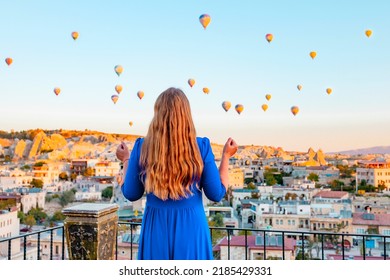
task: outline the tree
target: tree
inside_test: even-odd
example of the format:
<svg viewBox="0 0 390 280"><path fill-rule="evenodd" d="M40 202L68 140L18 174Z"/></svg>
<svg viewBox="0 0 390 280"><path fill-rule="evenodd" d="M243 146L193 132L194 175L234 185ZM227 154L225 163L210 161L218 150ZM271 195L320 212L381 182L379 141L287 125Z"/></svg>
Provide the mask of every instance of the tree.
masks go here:
<svg viewBox="0 0 390 280"><path fill-rule="evenodd" d="M34 167L41 167L46 163L42 161L38 161L40 162L36 162L34 165Z"/></svg>
<svg viewBox="0 0 390 280"><path fill-rule="evenodd" d="M333 191L341 191L343 190L344 182L337 180L333 180L330 184L332 192Z"/></svg>
<svg viewBox="0 0 390 280"><path fill-rule="evenodd" d="M268 174L265 178L266 183L268 186L272 186L276 184L277 182L273 175L272 174Z"/></svg>
<svg viewBox="0 0 390 280"><path fill-rule="evenodd" d="M94 176L95 172L95 170L91 167L87 167L83 173L83 176L88 177Z"/></svg>
<svg viewBox="0 0 390 280"><path fill-rule="evenodd" d="M289 200L291 198L293 200L297 200L295 199L299 196L295 193L288 193L290 192L286 193L285 198L285 200Z"/></svg>
<svg viewBox="0 0 390 280"><path fill-rule="evenodd" d="M384 189L385 191L386 187L385 182L383 180L379 183L381 184L378 184L378 192L383 192Z"/></svg>
<svg viewBox="0 0 390 280"><path fill-rule="evenodd" d="M16 205L16 203L15 199L7 199L3 200L0 200L0 210L5 210L11 207Z"/></svg>
<svg viewBox="0 0 390 280"><path fill-rule="evenodd" d="M111 199L111 198L113 195L113 186L109 186L103 190L102 193L102 197L104 198Z"/></svg>
<svg viewBox="0 0 390 280"><path fill-rule="evenodd" d="M74 171L70 176L72 182L73 182L77 179L77 175Z"/></svg>
<svg viewBox="0 0 390 280"><path fill-rule="evenodd" d="M31 168L31 166L27 164L25 165L24 165L20 168L23 170L30 170Z"/></svg>
<svg viewBox="0 0 390 280"><path fill-rule="evenodd" d="M21 211L18 211L17 216L20 220L20 223L24 224L25 222L26 215Z"/></svg>
<svg viewBox="0 0 390 280"><path fill-rule="evenodd" d="M73 191L71 190L69 191L65 191L59 198L61 207L62 205L63 207L72 202L75 200L75 195Z"/></svg>
<svg viewBox="0 0 390 280"><path fill-rule="evenodd" d="M38 179L35 179L34 177L30 183L31 186L33 187L42 189L42 188L44 184L42 180Z"/></svg>
<svg viewBox="0 0 390 280"><path fill-rule="evenodd" d="M27 215L25 219L25 224L31 228L35 225L36 225L36 221L33 215Z"/></svg>
<svg viewBox="0 0 390 280"><path fill-rule="evenodd" d="M299 250L295 258L295 260L302 260L304 256L304 260L309 260L309 255L306 251L304 254L304 255L303 257L302 250Z"/></svg>
<svg viewBox="0 0 390 280"><path fill-rule="evenodd" d="M247 184L248 185L244 188L254 190L256 189L256 184L255 186L254 182L249 182L251 183Z"/></svg>
<svg viewBox="0 0 390 280"><path fill-rule="evenodd" d="M60 211L56 211L53 215L51 219L53 221L61 221L65 220L65 215Z"/></svg>
<svg viewBox="0 0 390 280"><path fill-rule="evenodd" d="M224 225L223 219L223 215L220 213L215 213L217 214L213 215L211 219L215 227L223 227Z"/></svg>
<svg viewBox="0 0 390 280"><path fill-rule="evenodd" d="M245 178L244 180L244 184L248 185L249 183L254 182L254 179L252 178Z"/></svg>
<svg viewBox="0 0 390 280"><path fill-rule="evenodd" d="M319 181L319 177L318 175L314 173L310 173L307 178L309 180L314 182L318 182Z"/></svg>
<svg viewBox="0 0 390 280"><path fill-rule="evenodd" d="M28 215L32 215L34 218L36 222L41 223L47 218L47 214L44 212L42 208L36 207L38 208L32 208L29 212L28 210Z"/></svg>
<svg viewBox="0 0 390 280"><path fill-rule="evenodd" d="M223 216L221 213L217 213L211 217L211 219L209 222L209 226L212 227L223 227L224 225L223 220ZM213 229L212 232L212 244L214 245L227 235L227 234L226 230L217 230Z"/></svg>
<svg viewBox="0 0 390 280"><path fill-rule="evenodd" d="M65 172L61 172L59 175L59 180L63 181L67 181L69 178L68 174Z"/></svg>

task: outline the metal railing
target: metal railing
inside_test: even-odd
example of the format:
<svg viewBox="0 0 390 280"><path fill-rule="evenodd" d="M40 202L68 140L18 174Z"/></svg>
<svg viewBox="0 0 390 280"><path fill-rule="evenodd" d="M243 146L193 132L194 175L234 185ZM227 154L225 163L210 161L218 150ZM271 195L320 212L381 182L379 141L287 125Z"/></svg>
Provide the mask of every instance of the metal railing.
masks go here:
<svg viewBox="0 0 390 280"><path fill-rule="evenodd" d="M31 238L36 237L37 244L36 247L37 248L36 257L37 261L42 259L42 251L41 247L42 243L42 235L47 233L51 234L48 241L49 245L49 252L48 259L53 260L54 254L53 250L54 236L54 232L59 229L62 230L61 241L62 246L61 250L61 254L59 254L59 258L63 260L65 259L65 237L64 226L57 226L50 228L27 233L12 237L0 239L0 246L3 246L3 244L7 244L7 248L6 258L11 261L12 257L12 243L14 240L18 240L21 242L23 254L23 260L27 260L27 251L29 247L29 243L31 243Z"/></svg>
<svg viewBox="0 0 390 280"><path fill-rule="evenodd" d="M245 249L244 260L250 259L249 252L249 244L248 239L250 235L260 236L262 239L261 245L257 247L262 249L262 259L267 259L267 248L271 247L267 242L267 238L272 235L277 235L281 236L281 243L279 245L282 255L281 259L286 261L286 238L293 238L301 241L298 246L292 247L295 254L295 259L308 259L308 255L309 250L320 250L321 257L315 259L326 260L326 254L333 250L337 250L341 260L350 259L348 252L351 247L346 240L354 238L359 241L360 257L364 260L370 257L367 253L372 249L367 247L367 241L377 240L383 242L383 252L380 257L384 260L388 260L390 241L390 235L370 234L359 234L310 231L295 231L268 229L257 229L222 227L209 227L213 246L218 245L223 239L227 239L227 260L232 259L231 253L231 237L235 235L240 235L244 236L244 243L243 245ZM47 233L50 235L48 242L50 247L47 258L52 261L56 255L56 259L66 260L66 256L65 252L66 248L64 226L57 226L51 228L22 234L18 236L0 239L0 249L4 249L4 245L8 247L7 252L4 259L12 260L12 241L19 240L22 247L23 259L27 261L27 249L31 244L31 238L35 235L37 248L36 257L37 261L42 259L42 251L41 246L43 242L41 236ZM138 245L134 240L136 229L141 226L141 223L119 221L117 225L123 225L130 234L130 250L129 254L126 258L132 260L136 249ZM53 249L54 238L53 233L57 230L62 230L61 243L61 254L54 254ZM115 258L118 259L118 240L117 238ZM335 248L328 248L327 245L331 245ZM288 250L292 250L290 246ZM313 244L316 246L314 249Z"/></svg>

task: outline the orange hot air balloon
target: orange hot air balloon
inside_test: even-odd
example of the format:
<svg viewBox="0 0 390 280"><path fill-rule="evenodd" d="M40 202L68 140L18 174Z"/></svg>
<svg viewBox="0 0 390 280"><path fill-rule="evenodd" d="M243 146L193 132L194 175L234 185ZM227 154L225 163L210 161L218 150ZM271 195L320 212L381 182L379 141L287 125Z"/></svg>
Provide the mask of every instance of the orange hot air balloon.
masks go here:
<svg viewBox="0 0 390 280"><path fill-rule="evenodd" d="M270 100L272 96L270 94L266 94L265 96L268 101Z"/></svg>
<svg viewBox="0 0 390 280"><path fill-rule="evenodd" d="M118 76L120 76L121 75L123 71L123 67L120 65L116 65L114 68L115 71Z"/></svg>
<svg viewBox="0 0 390 280"><path fill-rule="evenodd" d="M268 105L267 104L263 104L262 107L262 108L264 112L268 109Z"/></svg>
<svg viewBox="0 0 390 280"><path fill-rule="evenodd" d="M131 120L129 123L130 128L132 125L133 127L133 122Z"/></svg>
<svg viewBox="0 0 390 280"><path fill-rule="evenodd" d="M297 88L300 92L302 89L302 85L297 85Z"/></svg>
<svg viewBox="0 0 390 280"><path fill-rule="evenodd" d="M75 31L71 33L72 38L75 40L77 40L79 36L79 33Z"/></svg>
<svg viewBox="0 0 390 280"><path fill-rule="evenodd" d="M144 92L142 91L138 91L137 94L138 98L141 99L144 97Z"/></svg>
<svg viewBox="0 0 390 280"><path fill-rule="evenodd" d="M123 88L121 85L116 85L115 88L116 92L119 94L122 92Z"/></svg>
<svg viewBox="0 0 390 280"><path fill-rule="evenodd" d="M326 91L328 95L332 93L332 89L331 88L327 88Z"/></svg>
<svg viewBox="0 0 390 280"><path fill-rule="evenodd" d="M291 109L291 111L294 116L299 112L299 108L296 106L292 106Z"/></svg>
<svg viewBox="0 0 390 280"><path fill-rule="evenodd" d="M61 90L59 87L55 87L53 91L54 91L54 93L58 96L60 94Z"/></svg>
<svg viewBox="0 0 390 280"><path fill-rule="evenodd" d="M223 109L227 112L231 107L231 102L227 101L224 101L222 104Z"/></svg>
<svg viewBox="0 0 390 280"><path fill-rule="evenodd" d="M194 79L193 79L189 79L188 82L188 83L192 89L193 85L194 87L195 81Z"/></svg>
<svg viewBox="0 0 390 280"><path fill-rule="evenodd" d="M238 104L235 106L235 110L236 110L238 114L241 114L244 109L244 106L242 104Z"/></svg>
<svg viewBox="0 0 390 280"><path fill-rule="evenodd" d="M271 34L266 34L265 39L266 37L266 40L270 43L273 39L273 35Z"/></svg>
<svg viewBox="0 0 390 280"><path fill-rule="evenodd" d="M7 65L11 65L13 63L13 59L9 57L5 59L5 61Z"/></svg>
<svg viewBox="0 0 390 280"><path fill-rule="evenodd" d="M318 54L314 51L311 51L313 52L310 52L310 56L313 60L316 56Z"/></svg>
<svg viewBox="0 0 390 280"><path fill-rule="evenodd" d="M119 97L118 95L112 95L111 97L111 101L112 100L115 105L117 101L118 101Z"/></svg>
<svg viewBox="0 0 390 280"><path fill-rule="evenodd" d="M366 36L369 37L372 35L372 30L366 30L365 33Z"/></svg>
<svg viewBox="0 0 390 280"><path fill-rule="evenodd" d="M199 18L199 20L204 29L206 29L209 24L211 20L211 17L207 14L202 14Z"/></svg>
<svg viewBox="0 0 390 280"><path fill-rule="evenodd" d="M204 86L203 91L205 94L209 94L210 91L209 88L205 87Z"/></svg>

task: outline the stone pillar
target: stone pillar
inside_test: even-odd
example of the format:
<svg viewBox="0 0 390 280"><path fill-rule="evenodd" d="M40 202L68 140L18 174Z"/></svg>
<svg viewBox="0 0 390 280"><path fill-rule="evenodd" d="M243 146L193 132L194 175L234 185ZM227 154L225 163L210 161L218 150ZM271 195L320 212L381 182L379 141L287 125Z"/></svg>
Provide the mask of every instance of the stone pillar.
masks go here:
<svg viewBox="0 0 390 280"><path fill-rule="evenodd" d="M70 260L115 260L115 249L117 234L118 217L117 212L119 206L116 204L106 204L84 203L82 204L63 209L62 213L66 216L64 224L65 228L66 239Z"/></svg>

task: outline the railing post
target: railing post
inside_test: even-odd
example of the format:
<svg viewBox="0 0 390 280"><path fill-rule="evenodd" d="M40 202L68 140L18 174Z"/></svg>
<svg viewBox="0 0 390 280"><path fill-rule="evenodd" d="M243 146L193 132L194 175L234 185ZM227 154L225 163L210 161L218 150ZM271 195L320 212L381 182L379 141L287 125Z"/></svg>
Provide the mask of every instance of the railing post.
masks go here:
<svg viewBox="0 0 390 280"><path fill-rule="evenodd" d="M67 208L62 211L66 218L64 224L69 255L70 260L115 260L115 248L118 219L117 210L120 207L116 204L108 204L85 203Z"/></svg>

